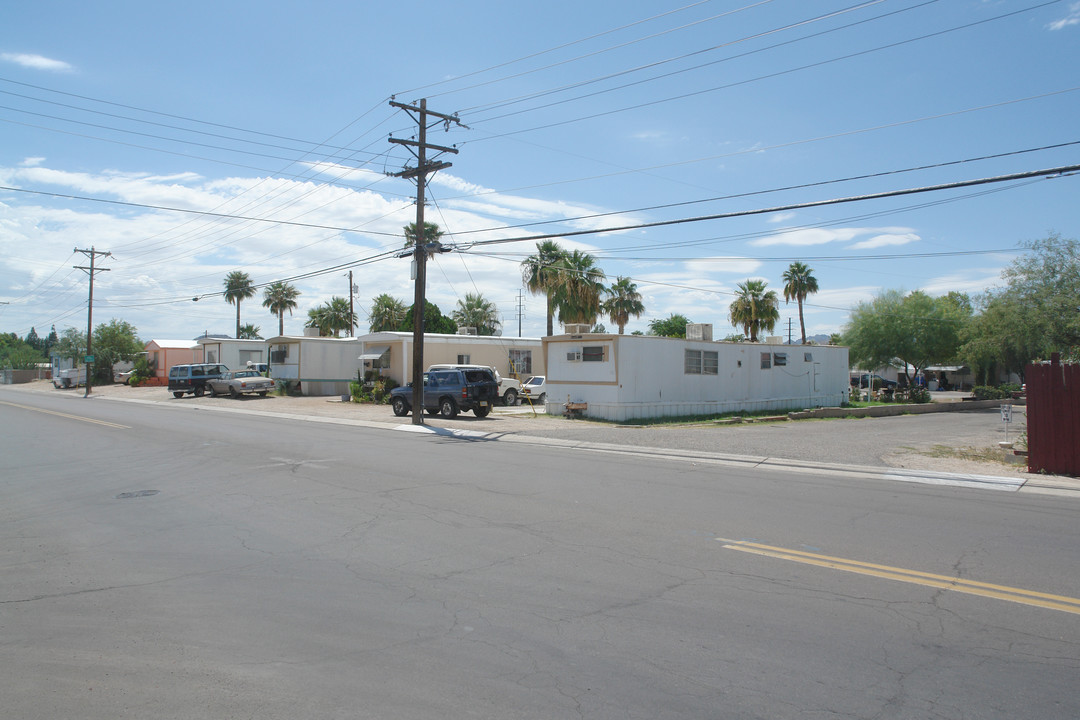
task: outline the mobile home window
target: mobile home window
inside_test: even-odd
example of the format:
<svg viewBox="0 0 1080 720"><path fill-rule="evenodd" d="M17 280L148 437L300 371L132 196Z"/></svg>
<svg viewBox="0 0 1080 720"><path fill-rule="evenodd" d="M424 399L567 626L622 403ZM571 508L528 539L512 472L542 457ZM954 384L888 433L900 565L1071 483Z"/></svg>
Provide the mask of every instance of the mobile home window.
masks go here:
<svg viewBox="0 0 1080 720"><path fill-rule="evenodd" d="M805 352L804 355L804 362L813 362L813 356L811 352Z"/></svg>
<svg viewBox="0 0 1080 720"><path fill-rule="evenodd" d="M458 354L456 364L463 365L471 364L471 355L467 354Z"/></svg>
<svg viewBox="0 0 1080 720"><path fill-rule="evenodd" d="M773 360L773 364L778 367L787 365L787 353L774 353Z"/></svg>
<svg viewBox="0 0 1080 720"><path fill-rule="evenodd" d="M585 346L582 350L582 362L600 362L604 361L604 346Z"/></svg>
<svg viewBox="0 0 1080 720"><path fill-rule="evenodd" d="M509 351L509 356L512 372L516 374L522 374L527 375L532 374L532 350L521 350L513 349Z"/></svg>
<svg viewBox="0 0 1080 720"><path fill-rule="evenodd" d="M718 351L684 350L684 370L685 374L693 374L718 375Z"/></svg>
<svg viewBox="0 0 1080 720"><path fill-rule="evenodd" d="M770 369L772 366L772 354L768 352L763 352L760 356L761 369Z"/></svg>
<svg viewBox="0 0 1080 720"><path fill-rule="evenodd" d="M285 363L288 356L288 345L282 344L273 349L270 354L270 360L272 364L281 364Z"/></svg>
<svg viewBox="0 0 1080 720"><path fill-rule="evenodd" d="M718 375L718 351L703 351L702 358L702 374L709 375Z"/></svg>
<svg viewBox="0 0 1080 720"><path fill-rule="evenodd" d="M696 350L686 349L684 352L684 374L702 374L702 367L701 350Z"/></svg>

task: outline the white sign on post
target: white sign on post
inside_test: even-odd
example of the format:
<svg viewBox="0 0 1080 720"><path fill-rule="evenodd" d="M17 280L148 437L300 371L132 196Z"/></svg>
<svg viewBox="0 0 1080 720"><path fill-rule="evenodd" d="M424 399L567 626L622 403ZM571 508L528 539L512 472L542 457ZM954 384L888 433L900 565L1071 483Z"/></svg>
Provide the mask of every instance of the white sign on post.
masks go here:
<svg viewBox="0 0 1080 720"><path fill-rule="evenodd" d="M1003 422L1008 423L1012 422L1012 404L1004 404L1000 406L1001 418Z"/></svg>

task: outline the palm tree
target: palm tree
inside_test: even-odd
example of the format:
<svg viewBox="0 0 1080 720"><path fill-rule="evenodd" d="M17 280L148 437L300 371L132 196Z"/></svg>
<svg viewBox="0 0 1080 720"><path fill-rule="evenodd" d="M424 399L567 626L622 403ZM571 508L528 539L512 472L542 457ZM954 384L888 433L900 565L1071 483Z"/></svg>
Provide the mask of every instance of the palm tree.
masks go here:
<svg viewBox="0 0 1080 720"><path fill-rule="evenodd" d="M375 332L397 331L403 322L408 309L402 301L385 293L373 298L369 316L369 332Z"/></svg>
<svg viewBox="0 0 1080 720"><path fill-rule="evenodd" d="M272 314L277 315L279 322L279 336L283 336L283 317L286 310L292 315L292 311L297 307L297 299L301 292L292 285L283 281L276 281L267 286L264 292L263 306L269 309Z"/></svg>
<svg viewBox="0 0 1080 720"><path fill-rule="evenodd" d="M428 222L424 222L423 241L427 249L427 253L428 257L433 256L435 251L431 248L433 244L438 244L440 239L444 234L437 224ZM414 246L417 239L416 222L405 225L403 229L406 240L404 246L406 248L410 248Z"/></svg>
<svg viewBox="0 0 1080 720"><path fill-rule="evenodd" d="M251 323L241 325L240 331L238 334L238 339L262 339L260 334L261 328Z"/></svg>
<svg viewBox="0 0 1080 720"><path fill-rule="evenodd" d="M459 327L475 327L478 335L485 336L495 335L501 326L496 305L483 297L481 293L466 293L464 300L459 299L457 307L452 313L452 317Z"/></svg>
<svg viewBox="0 0 1080 720"><path fill-rule="evenodd" d="M256 290L248 274L237 270L229 273L224 280L224 296L228 303L236 305L236 338L240 337L241 328L240 317L240 308L241 300L251 298L256 294Z"/></svg>
<svg viewBox="0 0 1080 720"><path fill-rule="evenodd" d="M332 335L337 338L340 331L347 331L356 325L355 313L350 312L348 300L334 295L330 301L309 310L307 327L318 327L322 336Z"/></svg>
<svg viewBox="0 0 1080 720"><path fill-rule="evenodd" d="M631 317L639 317L646 311L636 285L628 278L619 276L614 284L607 289L607 298L603 301L602 310L612 322L618 326L618 331L620 335L624 334L624 328Z"/></svg>
<svg viewBox="0 0 1080 720"><path fill-rule="evenodd" d="M737 327L742 327L744 335L752 342L757 342L759 330L771 331L779 320L779 300L774 290L766 291L767 283L761 280L748 280L744 283L739 284L737 297L730 307L730 322Z"/></svg>
<svg viewBox="0 0 1080 720"><path fill-rule="evenodd" d="M605 290L602 282L606 277L603 271L595 265L595 258L589 254L576 250L563 258L559 265L561 273L555 292L555 304L558 309L560 322L564 324L573 323L593 325L601 311L601 297Z"/></svg>
<svg viewBox="0 0 1080 720"><path fill-rule="evenodd" d="M537 244L537 254L529 257L521 263L523 281L527 289L534 295L543 294L546 298L546 336L554 335L553 328L554 309L553 294L559 279L559 274L554 268L565 255L565 251L554 241L549 240Z"/></svg>
<svg viewBox="0 0 1080 720"><path fill-rule="evenodd" d="M817 280L812 273L812 269L802 262L794 261L784 273L782 277L785 283L783 290L785 303L795 299L798 304L802 344L806 344L806 335L803 308L803 304L809 294L815 293L819 290Z"/></svg>

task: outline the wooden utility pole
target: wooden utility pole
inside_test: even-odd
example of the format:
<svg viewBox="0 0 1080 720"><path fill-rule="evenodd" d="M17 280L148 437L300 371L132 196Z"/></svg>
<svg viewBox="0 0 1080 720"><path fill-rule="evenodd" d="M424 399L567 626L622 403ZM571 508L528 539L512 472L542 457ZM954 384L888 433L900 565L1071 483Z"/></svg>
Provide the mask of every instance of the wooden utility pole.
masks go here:
<svg viewBox="0 0 1080 720"><path fill-rule="evenodd" d="M392 143L407 146L417 159L417 166L390 175L395 177L414 178L417 186L416 205L416 238L412 254L414 258L416 269L414 296L413 352L412 375L413 390L412 397L412 425L423 425L423 363L424 317L426 289L426 263L428 248L424 236L424 212L427 175L452 166L450 162L437 162L428 160L427 153L429 149L444 153L458 154L458 149L426 143L428 127L441 123L448 129L451 122L461 125L456 115L446 115L427 110L426 99L421 99L418 107L391 101L390 105L408 112L418 124L418 140L388 139Z"/></svg>
<svg viewBox="0 0 1080 720"><path fill-rule="evenodd" d="M95 259L98 254L105 257L111 256L111 252L96 251L93 246L88 250L75 248L73 252L82 253L90 258L90 267L80 266L72 266L87 272L89 277L88 315L86 355L84 359L86 370L86 377L84 398L88 396L91 392L92 378L91 365L93 361L92 348L92 323L93 293L95 272L109 271L109 268L95 268Z"/></svg>

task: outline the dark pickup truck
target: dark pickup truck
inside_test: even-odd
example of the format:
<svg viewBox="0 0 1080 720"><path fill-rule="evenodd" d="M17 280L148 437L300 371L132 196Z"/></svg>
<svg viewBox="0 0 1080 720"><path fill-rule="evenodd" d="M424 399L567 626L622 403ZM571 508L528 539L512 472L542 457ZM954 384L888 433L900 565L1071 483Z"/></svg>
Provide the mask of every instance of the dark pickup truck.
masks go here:
<svg viewBox="0 0 1080 720"><path fill-rule="evenodd" d="M452 418L462 411L473 411L478 418L486 417L495 403L500 399L498 384L492 372L486 368L471 369L430 369L424 376L423 407L429 414ZM411 384L391 390L391 405L395 416L406 416L412 409L413 389Z"/></svg>

